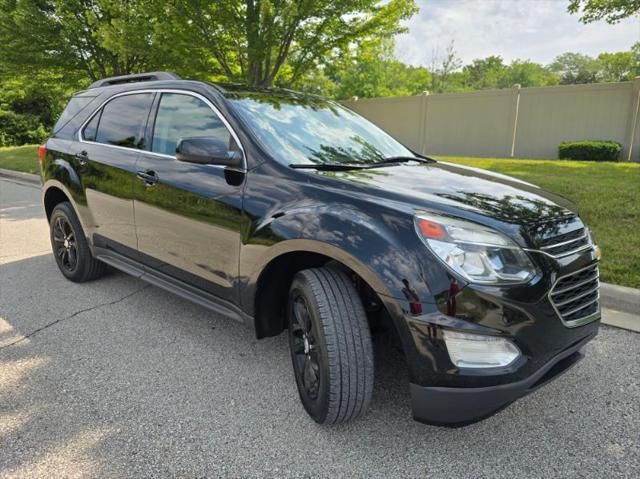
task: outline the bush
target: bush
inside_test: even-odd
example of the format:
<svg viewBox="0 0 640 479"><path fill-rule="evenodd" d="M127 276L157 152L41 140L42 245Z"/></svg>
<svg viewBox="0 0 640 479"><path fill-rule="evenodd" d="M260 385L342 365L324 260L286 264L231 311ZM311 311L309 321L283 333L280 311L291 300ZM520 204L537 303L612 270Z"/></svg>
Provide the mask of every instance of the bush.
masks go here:
<svg viewBox="0 0 640 479"><path fill-rule="evenodd" d="M17 146L27 144L40 144L49 134L49 129L42 124L37 116L28 114L22 114L11 111L4 111L0 108L0 147L13 146Z"/></svg>
<svg viewBox="0 0 640 479"><path fill-rule="evenodd" d="M579 142L564 142L559 145L559 158L582 161L617 161L622 147L620 143L612 141L581 141Z"/></svg>

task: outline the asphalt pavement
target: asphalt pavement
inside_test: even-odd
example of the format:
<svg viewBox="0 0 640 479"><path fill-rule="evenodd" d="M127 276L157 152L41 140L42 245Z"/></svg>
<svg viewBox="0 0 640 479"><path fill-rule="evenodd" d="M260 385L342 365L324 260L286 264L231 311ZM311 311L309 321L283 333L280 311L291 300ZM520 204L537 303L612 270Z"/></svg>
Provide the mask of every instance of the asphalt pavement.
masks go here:
<svg viewBox="0 0 640 479"><path fill-rule="evenodd" d="M75 284L62 278L51 255L46 222L39 201L39 188L0 179L0 477L476 477L572 477L640 477L640 334L607 326L586 349L587 357L564 376L480 423L454 430L418 424L411 419L406 368L399 353L383 340L376 343L376 384L370 413L351 424L322 428L307 417L297 397L285 336L257 341L249 329L117 271L91 283Z"/></svg>

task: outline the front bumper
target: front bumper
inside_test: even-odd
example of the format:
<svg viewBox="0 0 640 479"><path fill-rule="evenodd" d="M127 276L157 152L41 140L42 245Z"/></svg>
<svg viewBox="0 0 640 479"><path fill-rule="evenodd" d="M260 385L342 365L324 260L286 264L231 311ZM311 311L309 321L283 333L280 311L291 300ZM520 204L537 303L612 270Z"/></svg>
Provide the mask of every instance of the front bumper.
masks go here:
<svg viewBox="0 0 640 479"><path fill-rule="evenodd" d="M596 331L570 346L555 356L535 372L526 378L516 382L486 387L472 387L468 388L420 386L412 383L410 387L413 415L415 420L429 424L453 427L463 426L483 419L493 414L507 406L514 401L534 391L557 377L569 369L584 357L581 350L585 344L595 337Z"/></svg>

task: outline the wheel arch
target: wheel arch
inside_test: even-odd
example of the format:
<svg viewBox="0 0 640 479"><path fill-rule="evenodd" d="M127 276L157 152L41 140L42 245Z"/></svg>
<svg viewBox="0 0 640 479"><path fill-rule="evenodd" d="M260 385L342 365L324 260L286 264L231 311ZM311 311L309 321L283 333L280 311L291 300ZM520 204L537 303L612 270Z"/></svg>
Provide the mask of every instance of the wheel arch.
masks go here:
<svg viewBox="0 0 640 479"><path fill-rule="evenodd" d="M322 266L330 263L342 268L354 276L354 280L362 283L366 295L374 294L385 307L396 307L386 286L372 270L346 251L329 244L313 240L298 239L285 241L272 246L270 257L264 261L264 266L251 277L249 282L254 293L252 304L248 305L253 312L256 336L260 338L278 335L285 329L285 316L283 312L286 305L289 287L295 274L304 269Z"/></svg>
<svg viewBox="0 0 640 479"><path fill-rule="evenodd" d="M78 204L75 200L73 195L69 189L61 182L55 179L51 179L46 181L42 188L41 200L48 222L52 212L56 205L67 200L70 203L76 214L81 224L83 231L87 232L83 219L83 215L79 214Z"/></svg>

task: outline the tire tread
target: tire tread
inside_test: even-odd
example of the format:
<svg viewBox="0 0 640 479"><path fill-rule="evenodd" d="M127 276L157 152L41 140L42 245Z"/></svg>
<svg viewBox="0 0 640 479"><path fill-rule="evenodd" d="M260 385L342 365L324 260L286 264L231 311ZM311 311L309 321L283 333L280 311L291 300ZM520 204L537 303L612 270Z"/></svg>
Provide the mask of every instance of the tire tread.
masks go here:
<svg viewBox="0 0 640 479"><path fill-rule="evenodd" d="M79 256L80 268L72 275L66 274L63 270L63 274L70 280L76 282L85 282L94 280L104 275L108 266L104 263L94 258L92 254L80 222L70 202L64 201L56 205L51 214L51 224L57 213L62 213L69 221L75 233Z"/></svg>
<svg viewBox="0 0 640 479"><path fill-rule="evenodd" d="M345 272L335 267L323 267L300 271L296 276L308 284L313 294L326 344L329 372L329 403L327 413L322 423L327 424L337 424L357 418L365 412L371 400L373 388L374 364L370 332L365 311L357 292L350 279Z"/></svg>

